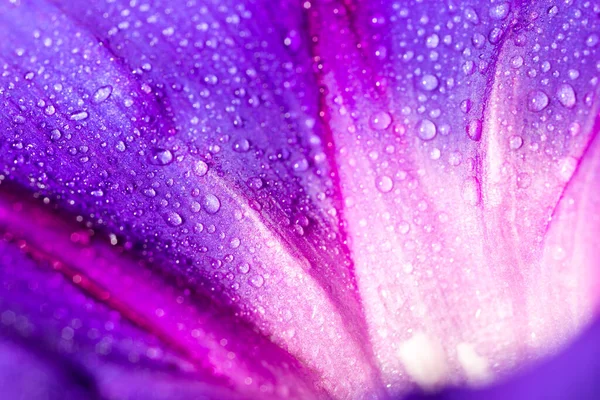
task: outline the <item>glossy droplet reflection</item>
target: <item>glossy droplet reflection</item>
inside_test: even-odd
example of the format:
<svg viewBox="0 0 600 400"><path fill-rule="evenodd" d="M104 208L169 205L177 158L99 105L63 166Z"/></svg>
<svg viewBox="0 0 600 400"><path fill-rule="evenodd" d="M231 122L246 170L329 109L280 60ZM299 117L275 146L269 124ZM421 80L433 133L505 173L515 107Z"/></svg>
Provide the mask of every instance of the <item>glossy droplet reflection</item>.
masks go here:
<svg viewBox="0 0 600 400"><path fill-rule="evenodd" d="M431 120L425 119L419 122L417 126L417 134L421 139L426 141L431 140L436 136L437 132L437 126Z"/></svg>
<svg viewBox="0 0 600 400"><path fill-rule="evenodd" d="M539 112L543 110L547 107L549 103L549 99L547 95L543 91L539 90L535 90L528 93L528 109L534 112Z"/></svg>
<svg viewBox="0 0 600 400"><path fill-rule="evenodd" d="M384 111L375 114L371 117L370 122L370 126L375 130L383 130L387 129L390 125L392 121L392 117L391 116L388 112Z"/></svg>
<svg viewBox="0 0 600 400"><path fill-rule="evenodd" d="M208 213L210 214L214 214L218 212L221 206L221 204L219 198L212 194L208 194L204 196L204 197L202 205L204 210Z"/></svg>

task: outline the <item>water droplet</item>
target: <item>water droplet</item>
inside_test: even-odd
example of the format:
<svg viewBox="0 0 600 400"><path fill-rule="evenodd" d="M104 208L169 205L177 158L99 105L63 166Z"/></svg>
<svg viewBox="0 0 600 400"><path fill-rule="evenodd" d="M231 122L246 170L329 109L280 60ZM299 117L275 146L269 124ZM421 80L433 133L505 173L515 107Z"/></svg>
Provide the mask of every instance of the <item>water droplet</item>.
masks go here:
<svg viewBox="0 0 600 400"><path fill-rule="evenodd" d="M51 133L50 138L53 141L59 140L62 136L62 135L61 131L57 129L53 129L50 133Z"/></svg>
<svg viewBox="0 0 600 400"><path fill-rule="evenodd" d="M593 47L597 45L600 40L599 34L593 33L586 38L586 45L589 47Z"/></svg>
<svg viewBox="0 0 600 400"><path fill-rule="evenodd" d="M510 10L510 7L509 3L502 3L492 6L489 10L489 14L490 18L497 20L501 20L505 18L508 14Z"/></svg>
<svg viewBox="0 0 600 400"><path fill-rule="evenodd" d="M557 92L557 96L560 104L567 108L573 108L576 103L576 97L575 92L572 86L568 83L564 83L558 86Z"/></svg>
<svg viewBox="0 0 600 400"><path fill-rule="evenodd" d="M170 164L173 160L173 155L171 151L167 149L155 149L153 153L152 160L154 164L163 166L166 165Z"/></svg>
<svg viewBox="0 0 600 400"><path fill-rule="evenodd" d="M522 147L523 143L523 141L522 137L515 135L514 135L509 138L509 145L510 149L515 150L516 150Z"/></svg>
<svg viewBox="0 0 600 400"><path fill-rule="evenodd" d="M196 175L200 177L201 177L207 174L209 168L207 163L201 160L197 160L194 164L193 166L193 170Z"/></svg>
<svg viewBox="0 0 600 400"><path fill-rule="evenodd" d="M218 212L220 208L221 204L219 198L212 194L207 194L204 196L203 203L203 207L206 212L210 214L214 214Z"/></svg>
<svg viewBox="0 0 600 400"><path fill-rule="evenodd" d="M238 265L238 269L241 273L246 274L250 271L250 267L249 263L245 262L242 263Z"/></svg>
<svg viewBox="0 0 600 400"><path fill-rule="evenodd" d="M482 124L480 120L478 119L474 119L470 120L466 127L466 132L469 138L474 141L478 141L481 139L482 131Z"/></svg>
<svg viewBox="0 0 600 400"><path fill-rule="evenodd" d="M264 282L264 278L260 275L255 275L251 277L249 281L254 287L259 288L263 286Z"/></svg>
<svg viewBox="0 0 600 400"><path fill-rule="evenodd" d="M577 168L577 160L573 157L569 156L559 161L559 178L564 182L568 182L571 178L575 172Z"/></svg>
<svg viewBox="0 0 600 400"><path fill-rule="evenodd" d="M421 139L426 141L431 140L436 136L437 132L437 126L431 121L427 119L423 119L418 123L417 127L417 131L418 135Z"/></svg>
<svg viewBox="0 0 600 400"><path fill-rule="evenodd" d="M239 238L235 237L230 240L230 248L235 249L239 247L241 243L241 240Z"/></svg>
<svg viewBox="0 0 600 400"><path fill-rule="evenodd" d="M243 153L248 151L250 147L250 142L246 139L240 139L236 141L235 142L233 146L233 150L240 153Z"/></svg>
<svg viewBox="0 0 600 400"><path fill-rule="evenodd" d="M372 129L377 130L383 130L387 129L390 125L392 121L392 117L389 113L385 111L381 111L373 114L370 120L370 125Z"/></svg>
<svg viewBox="0 0 600 400"><path fill-rule="evenodd" d="M93 100L95 103L99 103L105 101L111 95L112 91L112 86L108 85L106 86L100 87L93 95Z"/></svg>
<svg viewBox="0 0 600 400"><path fill-rule="evenodd" d="M553 6L549 8L547 12L549 16L555 16L558 12L559 11L557 6Z"/></svg>
<svg viewBox="0 0 600 400"><path fill-rule="evenodd" d="M477 12L471 7L466 7L464 11L465 18L470 22L476 25L479 24L479 18Z"/></svg>
<svg viewBox="0 0 600 400"><path fill-rule="evenodd" d="M524 60L522 56L514 56L511 60L511 66L516 69L520 68L524 63Z"/></svg>
<svg viewBox="0 0 600 400"><path fill-rule="evenodd" d="M126 146L124 142L123 141L118 141L115 147L120 152L124 152L126 150Z"/></svg>
<svg viewBox="0 0 600 400"><path fill-rule="evenodd" d="M528 93L528 109L534 112L539 112L546 108L549 103L549 99L547 95L543 91L539 90L535 90Z"/></svg>
<svg viewBox="0 0 600 400"><path fill-rule="evenodd" d="M183 219L180 214L174 211L171 211L164 215L165 221L170 225L174 227L179 226L183 223Z"/></svg>
<svg viewBox="0 0 600 400"><path fill-rule="evenodd" d="M86 111L81 111L71 114L70 119L74 121L79 121L87 119L89 115Z"/></svg>
<svg viewBox="0 0 600 400"><path fill-rule="evenodd" d="M393 188L393 182L391 178L388 176L384 175L376 178L376 186L379 191L383 193L387 193L391 191Z"/></svg>
<svg viewBox="0 0 600 400"><path fill-rule="evenodd" d="M298 160L293 163L293 168L295 172L304 172L308 170L309 166L309 164L306 158L302 157L304 158L302 158Z"/></svg>
<svg viewBox="0 0 600 400"><path fill-rule="evenodd" d="M432 91L436 89L438 87L439 83L438 78L435 76L430 74L426 74L419 78L419 87L426 91Z"/></svg>

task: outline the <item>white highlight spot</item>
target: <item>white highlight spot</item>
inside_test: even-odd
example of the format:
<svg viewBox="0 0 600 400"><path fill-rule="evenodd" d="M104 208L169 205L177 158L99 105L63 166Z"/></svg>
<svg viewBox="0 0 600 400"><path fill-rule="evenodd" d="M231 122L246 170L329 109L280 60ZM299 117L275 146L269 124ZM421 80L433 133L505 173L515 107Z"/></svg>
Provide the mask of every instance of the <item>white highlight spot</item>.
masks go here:
<svg viewBox="0 0 600 400"><path fill-rule="evenodd" d="M491 373L488 360L477 353L473 345L465 342L458 344L456 349L459 363L471 384L481 384L489 382L491 379Z"/></svg>
<svg viewBox="0 0 600 400"><path fill-rule="evenodd" d="M433 390L440 386L446 381L449 371L444 350L439 341L428 337L424 333L418 332L413 335L409 340L401 343L398 354L409 376L419 385L426 390Z"/></svg>

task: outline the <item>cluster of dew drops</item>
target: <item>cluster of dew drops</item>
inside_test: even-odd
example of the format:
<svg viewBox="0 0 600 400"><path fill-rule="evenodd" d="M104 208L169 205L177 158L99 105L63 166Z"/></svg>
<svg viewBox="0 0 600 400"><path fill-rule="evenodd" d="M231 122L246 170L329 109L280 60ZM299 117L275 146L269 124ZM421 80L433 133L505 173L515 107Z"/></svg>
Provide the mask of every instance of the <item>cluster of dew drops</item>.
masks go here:
<svg viewBox="0 0 600 400"><path fill-rule="evenodd" d="M461 98L452 95L453 88L494 74L501 70L505 77L516 76L518 81L523 81L527 91L517 108L527 120L547 121L551 115L558 121L560 132L573 138L581 132L579 105L591 108L598 76L589 80L590 91L577 90L575 83L587 78L580 68L593 68L600 71L600 62L593 57L600 42L599 32L589 30L582 35L578 29L589 24L590 7L597 15L600 9L589 2L578 4L573 0L566 0L547 7L544 15L532 13L529 31L538 32L539 37L533 39L511 27L511 6L507 1L479 7L456 7L451 0L448 4L449 19L442 23L434 24L427 15L398 3L392 4L393 15L377 15L370 17L369 23L381 32L391 29L388 23L393 20L409 37L404 37L396 31L389 40L384 33L373 36L382 40L372 45L375 58L394 72L397 65L402 71L413 68L404 81L391 73L389 80L398 79L400 97L406 104L399 110L376 110L370 115L369 126L375 133L392 129L403 134L409 132L429 149L429 158L442 161L445 148L447 152L445 159L448 165L456 167L464 161L460 148L452 149L447 140L480 142L484 131L483 116L469 117L470 112L476 108L474 103L478 93L460 93ZM505 144L512 153L522 151L528 141L525 134L513 131L506 136ZM526 51L518 53L502 52L495 70L489 70L493 53L504 39L512 41L511 45ZM394 178L386 173L375 178L375 186L382 194L394 190ZM570 157L559 160L560 179L569 180L577 161ZM542 58L543 51L556 51L562 43L562 56L568 56L569 62ZM526 171L516 174L516 186L522 189L529 187L533 179ZM536 30L535 23L560 25L561 29L550 38L547 29ZM481 65L489 68L484 71L478 71L477 61L473 62L473 54L480 54ZM534 151L541 150L537 138L528 147ZM566 40L570 35L579 41L571 48ZM491 21L491 26L483 26L481 12ZM455 68L449 66L445 56L449 53ZM587 58L588 67L581 63L581 58ZM464 30L453 36L452 30ZM410 96L416 99L411 105ZM440 110L439 103L446 104ZM554 88L548 88L555 81ZM550 131L556 127L550 125Z"/></svg>

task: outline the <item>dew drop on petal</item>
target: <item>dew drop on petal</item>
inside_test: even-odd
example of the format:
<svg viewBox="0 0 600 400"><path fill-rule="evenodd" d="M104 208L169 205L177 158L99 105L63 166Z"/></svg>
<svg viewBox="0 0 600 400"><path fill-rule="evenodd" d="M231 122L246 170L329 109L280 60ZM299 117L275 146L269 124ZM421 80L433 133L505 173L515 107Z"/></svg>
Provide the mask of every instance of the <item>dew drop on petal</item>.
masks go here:
<svg viewBox="0 0 600 400"><path fill-rule="evenodd" d="M500 4L494 5L490 7L489 11L489 15L491 19L497 20L501 20L505 18L508 14L510 10L510 6L509 3L502 3Z"/></svg>
<svg viewBox="0 0 600 400"><path fill-rule="evenodd" d="M250 142L246 139L238 139L233 145L233 150L240 153L243 153L248 151L250 147Z"/></svg>
<svg viewBox="0 0 600 400"><path fill-rule="evenodd" d="M547 95L543 91L539 90L535 90L528 93L528 106L529 110L535 112L539 112L546 108L549 103L549 99Z"/></svg>
<svg viewBox="0 0 600 400"><path fill-rule="evenodd" d="M426 91L431 91L435 90L438 86L439 85L439 81L437 77L433 75L429 74L426 74L419 78L419 84L420 88Z"/></svg>
<svg viewBox="0 0 600 400"><path fill-rule="evenodd" d="M468 123L466 127L466 132L469 138L474 141L478 141L481 139L482 131L482 124L480 120L478 119L473 119L468 122Z"/></svg>
<svg viewBox="0 0 600 400"><path fill-rule="evenodd" d="M86 111L79 111L70 115L70 119L74 121L79 121L87 119L89 115Z"/></svg>
<svg viewBox="0 0 600 400"><path fill-rule="evenodd" d="M421 139L426 141L431 140L436 136L437 132L437 126L431 121L427 119L423 119L418 123L417 127L417 131L418 135Z"/></svg>
<svg viewBox="0 0 600 400"><path fill-rule="evenodd" d="M112 92L112 86L108 85L106 86L100 87L93 95L93 101L96 103L100 103L104 101L109 98Z"/></svg>
<svg viewBox="0 0 600 400"><path fill-rule="evenodd" d="M523 143L523 140L521 136L514 135L509 138L509 145L510 149L515 150L516 150L522 147Z"/></svg>
<svg viewBox="0 0 600 400"><path fill-rule="evenodd" d="M376 186L379 191L383 193L387 193L391 191L393 188L393 183L392 179L388 176L387 175L383 175L376 178Z"/></svg>
<svg viewBox="0 0 600 400"><path fill-rule="evenodd" d="M167 149L155 149L153 153L152 160L154 164L163 166L166 165L170 164L173 160L173 155L171 151Z"/></svg>
<svg viewBox="0 0 600 400"><path fill-rule="evenodd" d="M392 121L392 117L389 113L385 111L381 111L373 114L370 120L370 125L372 129L377 130L383 130L387 129L390 125Z"/></svg>
<svg viewBox="0 0 600 400"><path fill-rule="evenodd" d="M218 212L221 206L220 200L215 195L211 194L206 194L208 195L205 195L203 200L203 204L202 204L205 211L210 214L214 214Z"/></svg>
<svg viewBox="0 0 600 400"><path fill-rule="evenodd" d="M259 288L263 286L264 282L264 278L260 275L255 275L250 278L250 282L254 287Z"/></svg>
<svg viewBox="0 0 600 400"><path fill-rule="evenodd" d="M201 177L207 174L209 168L206 162L202 161L203 160L199 160L194 163L193 168L194 173L198 176Z"/></svg>
<svg viewBox="0 0 600 400"><path fill-rule="evenodd" d="M576 103L576 97L575 92L573 88L570 84L564 83L558 86L557 92L557 96L560 104L567 108L573 108Z"/></svg>
<svg viewBox="0 0 600 400"><path fill-rule="evenodd" d="M598 44L600 40L600 36L594 32L587 37L585 42L588 47L594 47Z"/></svg>
<svg viewBox="0 0 600 400"><path fill-rule="evenodd" d="M174 211L171 211L164 215L165 220L169 225L174 227L179 226L183 223L183 219L180 214Z"/></svg>
<svg viewBox="0 0 600 400"><path fill-rule="evenodd" d="M568 182L571 178L575 172L577 168L577 160L573 157L569 156L559 161L559 178L564 182Z"/></svg>

